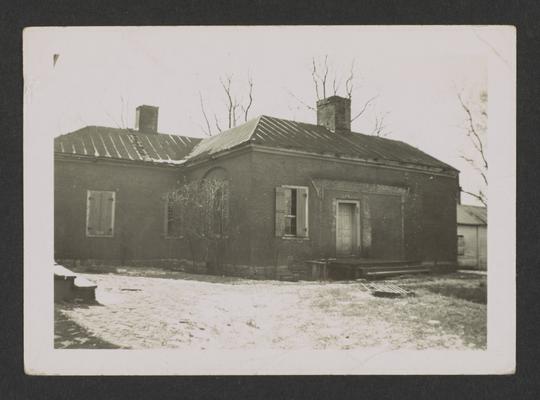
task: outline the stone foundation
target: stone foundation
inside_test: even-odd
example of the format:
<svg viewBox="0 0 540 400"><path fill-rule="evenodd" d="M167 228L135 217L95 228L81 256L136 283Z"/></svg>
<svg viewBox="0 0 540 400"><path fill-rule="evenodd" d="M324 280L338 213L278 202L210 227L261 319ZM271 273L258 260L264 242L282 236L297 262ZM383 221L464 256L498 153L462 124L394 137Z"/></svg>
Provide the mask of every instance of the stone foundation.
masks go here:
<svg viewBox="0 0 540 400"><path fill-rule="evenodd" d="M287 281L308 280L312 279L309 267L302 262L294 263L290 265L270 266L259 266L237 265L228 264L219 266L214 266L203 263L194 263L190 260L168 259L142 260L99 260L95 259L79 260L63 259L56 262L75 271L98 272L102 273L117 272L119 268L131 267L156 268L189 273L199 274L220 275L259 280L283 280Z"/></svg>

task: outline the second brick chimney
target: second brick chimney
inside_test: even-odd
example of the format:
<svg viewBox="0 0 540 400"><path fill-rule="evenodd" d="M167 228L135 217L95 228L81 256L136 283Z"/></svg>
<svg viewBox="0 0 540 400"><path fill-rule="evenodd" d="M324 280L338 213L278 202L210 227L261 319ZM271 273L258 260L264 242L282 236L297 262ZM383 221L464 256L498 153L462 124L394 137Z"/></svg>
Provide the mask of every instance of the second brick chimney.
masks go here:
<svg viewBox="0 0 540 400"><path fill-rule="evenodd" d="M333 132L340 133L351 132L351 103L350 99L337 96L332 96L327 98L317 101L317 124L325 127Z"/></svg>
<svg viewBox="0 0 540 400"><path fill-rule="evenodd" d="M136 108L136 114L135 129L142 133L157 134L158 122L158 112L159 108L154 106L145 105L141 105Z"/></svg>

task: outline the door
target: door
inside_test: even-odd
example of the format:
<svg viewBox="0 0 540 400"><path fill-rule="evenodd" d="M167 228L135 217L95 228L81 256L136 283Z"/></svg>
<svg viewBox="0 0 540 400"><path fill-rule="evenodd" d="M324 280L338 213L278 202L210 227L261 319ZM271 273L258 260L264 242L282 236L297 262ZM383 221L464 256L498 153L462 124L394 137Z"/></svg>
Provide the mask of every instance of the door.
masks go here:
<svg viewBox="0 0 540 400"><path fill-rule="evenodd" d="M341 256L345 256L354 254L357 241L356 238L356 217L355 219L356 204L350 203L338 203L337 218L337 229L336 244L337 254Z"/></svg>

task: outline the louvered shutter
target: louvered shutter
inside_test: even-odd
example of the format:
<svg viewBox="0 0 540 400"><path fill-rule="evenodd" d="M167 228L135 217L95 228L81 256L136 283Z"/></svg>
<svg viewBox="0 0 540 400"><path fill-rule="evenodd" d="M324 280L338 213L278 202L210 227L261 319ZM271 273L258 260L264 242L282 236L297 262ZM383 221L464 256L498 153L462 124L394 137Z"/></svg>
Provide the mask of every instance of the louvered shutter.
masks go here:
<svg viewBox="0 0 540 400"><path fill-rule="evenodd" d="M285 198L285 193L286 189L281 187L276 187L275 213L275 236L280 237L284 236L285 232L285 217L287 209Z"/></svg>
<svg viewBox="0 0 540 400"><path fill-rule="evenodd" d="M102 231L104 236L113 236L114 222L115 198L115 192L102 192L102 217L101 221Z"/></svg>
<svg viewBox="0 0 540 400"><path fill-rule="evenodd" d="M97 191L93 191L89 190L87 193L87 235L92 236L98 235L101 230L100 220L101 198L101 192Z"/></svg>
<svg viewBox="0 0 540 400"><path fill-rule="evenodd" d="M115 198L115 192L105 191L97 191L89 190L87 193L87 236L113 236L114 224Z"/></svg>
<svg viewBox="0 0 540 400"><path fill-rule="evenodd" d="M308 199L308 193L307 188L297 188L296 204L296 208L297 214L296 218L297 222L297 237L307 237L308 235L307 205Z"/></svg>

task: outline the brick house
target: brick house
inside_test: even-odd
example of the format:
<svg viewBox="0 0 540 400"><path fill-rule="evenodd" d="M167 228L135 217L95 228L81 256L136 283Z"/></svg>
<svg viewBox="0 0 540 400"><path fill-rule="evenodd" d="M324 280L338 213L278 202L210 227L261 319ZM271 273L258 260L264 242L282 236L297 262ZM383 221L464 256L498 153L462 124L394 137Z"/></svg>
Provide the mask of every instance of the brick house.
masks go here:
<svg viewBox="0 0 540 400"><path fill-rule="evenodd" d="M415 260L426 264L456 263L456 204L459 193L459 173L456 169L403 142L350 132L350 100L335 96L317 102L317 125L266 116L260 116L218 135L203 139L157 133L158 109L150 106L138 106L135 130L89 126L55 139L55 259L60 260L75 260L128 265L136 263L148 264L191 259L190 249L176 224L167 194L184 183L212 177L227 182L227 219L229 227L220 256L221 273L257 277L275 278L293 268L300 268L304 261L322 258L356 258L366 260Z"/></svg>

